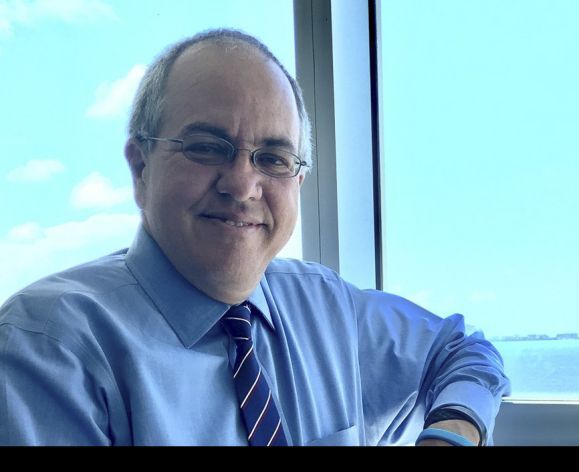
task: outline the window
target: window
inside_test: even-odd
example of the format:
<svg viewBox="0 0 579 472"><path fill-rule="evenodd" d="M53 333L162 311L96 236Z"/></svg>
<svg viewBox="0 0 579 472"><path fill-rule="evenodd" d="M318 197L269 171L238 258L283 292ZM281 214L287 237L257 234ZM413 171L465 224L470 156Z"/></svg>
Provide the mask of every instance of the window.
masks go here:
<svg viewBox="0 0 579 472"><path fill-rule="evenodd" d="M12 293L42 276L97 257L129 245L139 221L138 211L132 199L130 175L123 156L129 104L146 65L168 44L208 28L226 26L244 29L264 41L293 74L295 70L293 36L293 2L289 0L218 0L207 2L176 0L166 3L153 0L134 2L106 0L80 0L75 2L0 2L0 68L2 72L0 132L0 198L2 202L2 219L0 223L0 259L6 268L0 276L0 304ZM299 227L282 255L301 257L301 232Z"/></svg>
<svg viewBox="0 0 579 472"><path fill-rule="evenodd" d="M578 38L579 4L572 0L523 2L442 0L435 2L408 0L385 0L380 3L381 59L383 234L385 289L402 295L443 316L459 311L493 340L505 359L506 370L513 382L513 398L549 400L579 399L579 321L574 296L579 282L579 220L577 216L579 169L579 86Z"/></svg>

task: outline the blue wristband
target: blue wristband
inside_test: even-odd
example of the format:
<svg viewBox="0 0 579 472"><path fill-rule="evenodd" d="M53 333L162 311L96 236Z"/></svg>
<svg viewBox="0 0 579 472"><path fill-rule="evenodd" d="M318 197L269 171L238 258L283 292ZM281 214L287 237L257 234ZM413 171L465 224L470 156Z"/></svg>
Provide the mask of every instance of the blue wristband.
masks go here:
<svg viewBox="0 0 579 472"><path fill-rule="evenodd" d="M422 431L417 439L416 444L423 440L430 439L442 440L454 446L468 446L473 447L476 445L466 438L456 433L441 429L435 428L427 428Z"/></svg>

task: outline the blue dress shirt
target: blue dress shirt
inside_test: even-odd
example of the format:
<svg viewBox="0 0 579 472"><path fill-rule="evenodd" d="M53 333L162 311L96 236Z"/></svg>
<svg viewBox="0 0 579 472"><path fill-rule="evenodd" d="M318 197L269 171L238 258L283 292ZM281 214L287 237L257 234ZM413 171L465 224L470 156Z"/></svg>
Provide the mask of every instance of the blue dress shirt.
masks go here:
<svg viewBox="0 0 579 472"><path fill-rule="evenodd" d="M219 321L230 307L201 293L177 272L154 241L141 228L131 248L41 280L10 298L0 311L0 445L247 445L246 435L241 419L231 372L236 347ZM502 393L508 388L499 353L479 334L465 336L463 319L459 314L442 319L404 299L378 291L357 289L323 266L292 260L273 260L249 300L261 311L252 324L256 351L280 414L288 442L293 445L345 445L412 444L422 429L426 413L443 405L458 406L491 432Z"/></svg>

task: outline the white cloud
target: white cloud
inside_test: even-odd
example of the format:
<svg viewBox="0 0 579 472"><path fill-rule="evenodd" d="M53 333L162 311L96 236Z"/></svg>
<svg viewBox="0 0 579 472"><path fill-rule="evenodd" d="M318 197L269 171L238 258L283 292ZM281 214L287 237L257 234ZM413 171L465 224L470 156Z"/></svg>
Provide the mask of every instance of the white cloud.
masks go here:
<svg viewBox="0 0 579 472"><path fill-rule="evenodd" d="M41 227L37 223L29 222L24 224L11 228L8 233L7 240L15 242L31 242L36 240L40 238L42 234Z"/></svg>
<svg viewBox="0 0 579 472"><path fill-rule="evenodd" d="M95 101L88 109L86 113L87 117L103 119L121 116L130 106L140 81L146 71L146 66L141 64L137 64L123 77L112 82L106 81L100 84L95 91Z"/></svg>
<svg viewBox="0 0 579 472"><path fill-rule="evenodd" d="M14 169L7 174L6 178L10 181L22 181L33 182L49 180L53 175L63 171L65 168L61 161L48 159L44 160L38 160L34 159L34 160L29 161L23 166Z"/></svg>
<svg viewBox="0 0 579 472"><path fill-rule="evenodd" d="M61 19L68 22L84 22L102 19L117 19L112 7L108 4L100 0L38 0L32 4L40 17L51 17Z"/></svg>
<svg viewBox="0 0 579 472"><path fill-rule="evenodd" d="M0 35L7 37L12 35L16 24L30 26L44 20L58 20L70 23L82 23L104 19L115 20L117 18L112 7L102 0L0 0Z"/></svg>
<svg viewBox="0 0 579 472"><path fill-rule="evenodd" d="M106 214L101 212L82 221L71 221L62 224L44 228L33 221L13 228L0 241L0 256L4 269L0 274L0 304L13 293L28 284L41 277L90 260L128 246L132 240L141 218L137 214L119 213Z"/></svg>
<svg viewBox="0 0 579 472"><path fill-rule="evenodd" d="M108 208L130 201L132 195L132 191L131 187L127 186L115 188L110 180L98 172L93 172L76 185L71 192L70 201L71 205L75 208Z"/></svg>
<svg viewBox="0 0 579 472"><path fill-rule="evenodd" d="M58 225L46 228L42 232L42 237L36 241L41 245L47 246L52 250L68 250L81 248L101 240L101 241L112 236L125 235L128 233L132 236L137 227L139 220L139 216L131 214L108 214L104 213L94 215L83 221L73 221Z"/></svg>

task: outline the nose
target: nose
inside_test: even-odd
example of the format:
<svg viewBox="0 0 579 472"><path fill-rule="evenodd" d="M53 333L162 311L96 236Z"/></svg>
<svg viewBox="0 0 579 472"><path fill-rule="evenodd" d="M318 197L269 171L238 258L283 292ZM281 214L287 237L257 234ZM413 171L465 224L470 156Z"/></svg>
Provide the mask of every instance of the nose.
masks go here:
<svg viewBox="0 0 579 472"><path fill-rule="evenodd" d="M217 191L223 195L228 195L237 202L244 202L250 200L257 200L261 199L262 193L262 183L265 176L252 166L250 150L244 149L237 149L237 153L231 163L221 166L219 177L216 184Z"/></svg>

